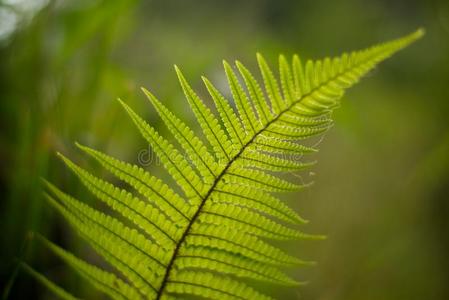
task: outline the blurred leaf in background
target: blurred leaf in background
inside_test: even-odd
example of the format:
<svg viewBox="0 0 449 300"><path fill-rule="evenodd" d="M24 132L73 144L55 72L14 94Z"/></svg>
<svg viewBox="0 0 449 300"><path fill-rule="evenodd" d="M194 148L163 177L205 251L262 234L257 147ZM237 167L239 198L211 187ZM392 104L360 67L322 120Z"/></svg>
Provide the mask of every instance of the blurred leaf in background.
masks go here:
<svg viewBox="0 0 449 300"><path fill-rule="evenodd" d="M137 162L137 154L147 147L114 100L119 97L125 100L157 127L162 124L139 90L140 85L147 87L195 128L193 114L188 113L172 67L175 62L209 104L200 76L204 73L228 95L220 59L239 59L256 70L255 52L260 51L274 64L279 53L297 53L306 58L317 58L367 46L375 42L400 36L421 26L426 27L427 35L423 40L385 64L348 93L335 117L337 125L326 136L316 157L320 162L314 171L316 184L307 191L292 196L289 201L312 222L303 230L328 234L328 241L289 244L291 252L318 261L317 267L292 271L298 279L309 279L310 284L297 290L272 290L272 294L280 299L448 299L449 254L449 121L449 3L444 0L422 1L353 0L275 1L263 0L125 1L1 0L0 5L0 162L1 282L7 282L14 268L14 261L28 231L38 231L85 257L96 258L46 203L41 195L39 177L46 177L81 199L98 206L55 157L54 152L59 151L86 165L88 161L74 150L73 141L79 141L126 160ZM81 297L98 298L88 286L81 285L78 277L45 250L32 244L25 256L29 263ZM18 274L9 299L48 299L50 295L25 274Z"/></svg>

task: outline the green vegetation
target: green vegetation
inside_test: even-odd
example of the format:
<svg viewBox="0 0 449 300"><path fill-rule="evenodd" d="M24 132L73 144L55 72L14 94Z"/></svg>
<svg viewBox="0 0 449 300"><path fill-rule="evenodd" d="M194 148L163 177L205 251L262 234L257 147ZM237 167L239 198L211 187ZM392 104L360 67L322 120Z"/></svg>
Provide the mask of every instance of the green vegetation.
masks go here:
<svg viewBox="0 0 449 300"><path fill-rule="evenodd" d="M144 197L74 145L74 141L136 165L158 177L180 195L184 192L163 168L160 161L115 99L120 98L180 151L185 152L140 89L142 85L153 92L164 106L191 128L205 146L209 143L183 95L172 66L177 63L195 92L219 120L221 116L200 77L205 74L227 100L233 97L219 58L232 62L240 59L263 87L264 82L253 54L261 51L279 81L277 55L282 52L289 61L298 52L304 65L310 59L333 57L347 50L366 47L374 41L385 41L402 35L419 26L426 28L425 38L368 74L368 78L346 92L342 106L331 114L335 124L323 134L300 141L310 148L320 148L319 152L293 158L294 154L278 156L299 163L320 162L299 172L280 172L282 179L297 184L315 183L299 193L285 193L279 196L281 201L310 222L306 226L290 224L279 215L269 218L295 230L326 235L327 239L319 242L300 239L290 241L264 240L294 257L317 262L313 267L281 267L282 273L307 286L268 284L264 281L236 279L261 293L280 299L343 299L347 300L448 299L447 281L449 266L448 212L447 197L449 184L448 133L449 19L447 1L376 1L346 0L331 2L322 0L282 1L251 0L137 1L118 0L106 1L0 0L0 229L0 293L8 299L54 299L55 295L40 283L46 278L81 299L108 299L105 293L90 284L67 263L47 247L42 236L75 256L116 275L123 282L131 284L87 243L58 211L49 207L42 178L93 208L122 221L127 226L135 226L91 193L55 153L62 153L81 168L144 201ZM23 261L39 273L22 272L17 261ZM238 68L232 67L244 89L245 83ZM221 272L213 273L218 276L235 277ZM231 101L231 107L238 114L238 107ZM35 231L37 239L29 239Z"/></svg>
<svg viewBox="0 0 449 300"><path fill-rule="evenodd" d="M296 54L290 64L282 54L279 58L279 82L262 56L258 54L257 58L264 85L263 89L248 69L237 60L236 65L245 84L243 87L231 66L225 60L224 67L235 105L230 104L206 77L202 77L221 118L216 117L192 89L180 70L176 69L181 86L201 128L206 144L184 122L179 119L149 91L144 92L182 149L181 152L140 117L124 102L120 102L182 192L178 194L159 179L137 165L131 165L93 149L77 144L79 148L99 162L102 166L131 187L146 200L141 200L125 189L120 188L93 175L59 154L67 166L75 173L90 192L134 226L127 225L115 217L105 214L66 194L49 182L45 182L48 200L92 247L100 255L125 277L124 282L114 274L83 261L47 240L43 239L48 248L74 268L88 282L114 299L170 299L187 294L213 299L272 299L245 284L226 275L285 285L300 284L276 268L280 266L308 264L269 244L263 240L321 239L321 236L309 235L283 225L280 221L296 224L304 223L303 219L272 194L302 189L308 185L295 183L279 177L279 173L302 170L312 164L297 161L305 154L317 151L299 141L324 133L331 125L331 115L345 91L379 63L423 35L423 31L419 30L409 36L387 43L336 57L302 63ZM55 291L54 285L41 278L40 280ZM64 292L56 290L60 296L69 299Z"/></svg>

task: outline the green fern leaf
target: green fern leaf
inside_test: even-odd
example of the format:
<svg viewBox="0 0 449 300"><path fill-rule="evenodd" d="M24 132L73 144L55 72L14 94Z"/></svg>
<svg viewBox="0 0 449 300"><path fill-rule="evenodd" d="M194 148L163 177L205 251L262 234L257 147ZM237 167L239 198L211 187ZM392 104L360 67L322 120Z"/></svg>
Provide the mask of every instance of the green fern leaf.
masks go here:
<svg viewBox="0 0 449 300"><path fill-rule="evenodd" d="M134 299L139 297L139 292L133 287L123 281L113 273L105 271L78 258L77 257L44 238L39 235L39 238L47 248L48 248L69 265L75 269L80 275L97 288L114 299Z"/></svg>
<svg viewBox="0 0 449 300"><path fill-rule="evenodd" d="M159 207L171 220L176 225L180 225L181 226L187 224L188 218L187 216L191 214L193 207L186 203L185 200L171 189L159 179L153 176L138 166L126 163L100 152L81 145L77 143L77 146L86 153L95 159L106 169L131 186L151 203Z"/></svg>
<svg viewBox="0 0 449 300"><path fill-rule="evenodd" d="M68 159L60 155L68 167L76 174L87 188L100 200L104 202L123 216L133 222L145 232L152 237L154 241L164 248L172 246L176 243L176 238L179 238L182 233L179 227L176 226L170 221L156 208L140 200L124 189L120 189L109 183L97 178L81 168L77 166Z"/></svg>
<svg viewBox="0 0 449 300"><path fill-rule="evenodd" d="M189 85L179 69L175 66L176 71L182 88L191 108L195 114L200 125L206 137L210 143L219 162L223 165L229 163L233 148L230 141L221 127L218 120L208 108L204 104Z"/></svg>
<svg viewBox="0 0 449 300"><path fill-rule="evenodd" d="M138 166L132 165L85 146L77 146L120 180L128 184L131 190L120 188L95 176L61 155L62 159L90 192L120 215L115 217L95 209L63 192L45 180L46 196L50 204L65 217L72 226L120 275L104 270L85 261L43 238L39 238L43 244L74 269L97 289L114 299L176 299L187 295L213 299L272 299L253 288L246 279L290 286L302 284L283 273L279 267L306 265L314 263L296 258L271 244L271 240L320 239L324 236L303 233L290 225L308 223L273 194L301 189L312 183L298 183L286 174L310 167L315 162L297 161L305 155L316 152L315 148L303 145L299 141L324 133L332 126L331 113L338 106L345 91L382 61L422 36L424 31L420 30L403 38L334 58L302 62L296 54L290 63L283 55L279 56L278 79L262 55L256 54L264 88L241 62L235 62L236 71L229 63L224 62L224 69L236 109L210 81L203 76L203 80L218 112L218 117L196 94L179 69L175 67L182 89L199 124L205 139L196 134L149 91L144 92L179 145L174 145L161 135L126 104L119 100L144 138L158 156L164 167L183 192L178 194L166 184ZM25 264L23 268L63 299L76 299Z"/></svg>
<svg viewBox="0 0 449 300"><path fill-rule="evenodd" d="M203 80L209 92L215 103L217 109L225 125L227 131L233 143L233 149L232 154L234 155L238 152L237 147L242 147L246 138L246 134L242 126L240 119L236 115L234 111L229 104L229 103L220 93L207 78L203 77Z"/></svg>

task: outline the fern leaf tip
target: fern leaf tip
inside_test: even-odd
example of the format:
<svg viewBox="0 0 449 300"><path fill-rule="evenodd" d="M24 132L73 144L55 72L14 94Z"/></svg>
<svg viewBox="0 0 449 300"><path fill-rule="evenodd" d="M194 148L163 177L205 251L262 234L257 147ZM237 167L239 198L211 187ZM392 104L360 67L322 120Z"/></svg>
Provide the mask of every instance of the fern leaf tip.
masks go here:
<svg viewBox="0 0 449 300"><path fill-rule="evenodd" d="M146 97L151 101L149 102L157 101L157 98L155 97L153 93L152 93L147 89L145 87L141 87L142 92L144 93Z"/></svg>
<svg viewBox="0 0 449 300"><path fill-rule="evenodd" d="M290 281L286 281L284 284L287 286L293 287L297 287L301 286L303 282L302 281L292 280L288 280Z"/></svg>
<svg viewBox="0 0 449 300"><path fill-rule="evenodd" d="M312 240L326 240L327 238L327 236L326 235L310 234L304 234L300 237L303 239Z"/></svg>
<svg viewBox="0 0 449 300"><path fill-rule="evenodd" d="M45 183L47 181L44 177L40 176L42 177L39 177L39 180L43 183Z"/></svg>
<svg viewBox="0 0 449 300"><path fill-rule="evenodd" d="M285 55L282 53L280 53L278 57L278 60L281 61L286 61L284 62L288 61L286 59L286 55Z"/></svg>
<svg viewBox="0 0 449 300"><path fill-rule="evenodd" d="M123 101L119 98L117 100L132 118L133 118L135 114L133 110Z"/></svg>
<svg viewBox="0 0 449 300"><path fill-rule="evenodd" d="M43 185L48 186L46 187L51 186L51 183L45 178L41 177L40 179Z"/></svg>
<svg viewBox="0 0 449 300"><path fill-rule="evenodd" d="M67 159L66 156L65 156L60 152L56 152L56 155L63 160L66 160Z"/></svg>
<svg viewBox="0 0 449 300"><path fill-rule="evenodd" d="M178 77L183 77L183 75L179 67L175 64L173 65L175 66L173 66Z"/></svg>
<svg viewBox="0 0 449 300"><path fill-rule="evenodd" d="M301 264L305 266L312 267L317 265L317 263L318 262L314 261L305 260L304 262L303 260Z"/></svg>
<svg viewBox="0 0 449 300"><path fill-rule="evenodd" d="M417 38L417 39L423 37L426 33L426 31L424 27L419 27L413 34L413 36Z"/></svg>
<svg viewBox="0 0 449 300"><path fill-rule="evenodd" d="M86 146L78 142L75 142L75 146L79 149L85 152L87 152L89 148Z"/></svg>
<svg viewBox="0 0 449 300"><path fill-rule="evenodd" d="M301 286L305 286L311 283L309 282L311 281L302 281L298 282L298 285Z"/></svg>
<svg viewBox="0 0 449 300"><path fill-rule="evenodd" d="M226 69L231 68L230 64L224 59L222 61L223 65L225 68Z"/></svg>
<svg viewBox="0 0 449 300"><path fill-rule="evenodd" d="M133 112L133 111L129 105L123 100L121 98L117 98L117 100L125 109L126 110L129 112Z"/></svg>
<svg viewBox="0 0 449 300"><path fill-rule="evenodd" d="M312 186L316 183L313 181L307 183L302 186L303 188L307 188Z"/></svg>
<svg viewBox="0 0 449 300"><path fill-rule="evenodd" d="M421 38L425 35L425 29L422 27L419 28L413 32L398 39L391 42L398 42L402 44L402 47L399 48L404 48L409 45L413 43Z"/></svg>
<svg viewBox="0 0 449 300"><path fill-rule="evenodd" d="M257 62L260 64L258 65L262 64L266 64L266 61L263 55L259 52L257 52L256 54Z"/></svg>
<svg viewBox="0 0 449 300"><path fill-rule="evenodd" d="M297 220L298 222L302 224L306 224L310 223L310 220L303 218L299 216L298 215Z"/></svg>

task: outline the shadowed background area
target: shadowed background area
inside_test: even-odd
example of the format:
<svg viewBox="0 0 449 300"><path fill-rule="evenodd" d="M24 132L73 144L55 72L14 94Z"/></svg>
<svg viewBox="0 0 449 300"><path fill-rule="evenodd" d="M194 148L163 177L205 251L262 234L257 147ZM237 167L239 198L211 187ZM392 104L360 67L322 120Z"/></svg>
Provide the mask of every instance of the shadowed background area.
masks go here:
<svg viewBox="0 0 449 300"><path fill-rule="evenodd" d="M48 178L63 189L95 206L100 206L55 155L56 151L62 152L81 165L112 181L111 177L76 150L73 142L77 141L131 162L141 161L147 146L115 99L120 97L164 133L168 133L139 88L145 86L194 128L198 128L183 96L172 66L176 63L206 102L212 103L200 81L200 75L206 75L229 96L220 59L239 60L256 72L255 52L262 52L274 68L279 53L300 55L304 58L319 58L361 48L404 35L421 26L428 32L423 39L384 63L347 93L334 116L336 123L320 144L320 152L307 159L320 162L302 176L316 182L313 186L286 199L300 214L312 222L300 228L306 232L327 234L328 240L316 242L304 241L287 245L289 251L299 257L318 261L317 266L290 271L296 279L310 281L307 286L291 289L267 286L268 293L281 299L342 299L346 300L449 299L449 257L449 122L449 5L447 1L383 1L354 0L332 1L228 1L128 1L122 0L96 1L0 0L0 220L1 224L0 275L3 290L13 276L16 258L20 257L81 298L98 299L102 297L37 242L25 243L28 231L37 231L79 255L95 261L96 257L42 197L40 177ZM53 299L50 294L25 273L20 272L14 280L8 299ZM154 162L146 161L146 167L165 179L163 169Z"/></svg>

